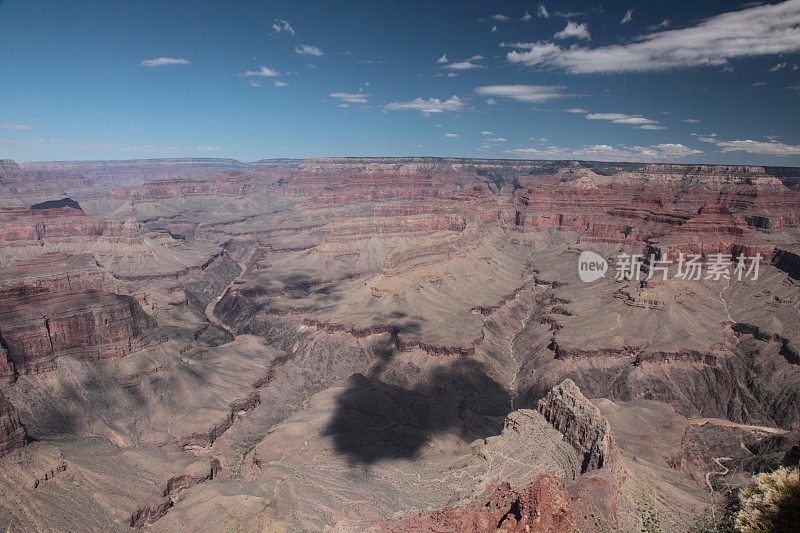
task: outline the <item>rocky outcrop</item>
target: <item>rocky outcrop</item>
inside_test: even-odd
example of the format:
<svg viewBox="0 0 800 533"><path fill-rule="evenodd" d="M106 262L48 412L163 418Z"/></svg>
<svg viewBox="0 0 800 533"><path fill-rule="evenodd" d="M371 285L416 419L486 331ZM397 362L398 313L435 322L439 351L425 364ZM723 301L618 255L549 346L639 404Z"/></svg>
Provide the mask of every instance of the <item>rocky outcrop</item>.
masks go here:
<svg viewBox="0 0 800 533"><path fill-rule="evenodd" d="M455 531L468 533L478 533L487 531L520 532L540 531L554 533L576 532L571 501L562 481L555 475L548 473L540 476L534 481L519 491L514 491L508 483L502 483L496 487L488 499L472 506L456 507L442 509L382 525L381 530L398 533L412 531Z"/></svg>
<svg viewBox="0 0 800 533"><path fill-rule="evenodd" d="M20 420L16 410L13 405L9 402L0 390L0 457L17 448L24 446L27 440L26 431Z"/></svg>
<svg viewBox="0 0 800 533"><path fill-rule="evenodd" d="M774 266L787 274L791 278L796 280L800 279L800 250L779 249L775 249L771 261Z"/></svg>
<svg viewBox="0 0 800 533"><path fill-rule="evenodd" d="M582 472L594 469L603 468L607 461L613 442L610 425L598 408L587 399L572 380L566 379L560 384L550 390L544 398L539 401L538 410L553 426L564 435L565 440L583 454Z"/></svg>

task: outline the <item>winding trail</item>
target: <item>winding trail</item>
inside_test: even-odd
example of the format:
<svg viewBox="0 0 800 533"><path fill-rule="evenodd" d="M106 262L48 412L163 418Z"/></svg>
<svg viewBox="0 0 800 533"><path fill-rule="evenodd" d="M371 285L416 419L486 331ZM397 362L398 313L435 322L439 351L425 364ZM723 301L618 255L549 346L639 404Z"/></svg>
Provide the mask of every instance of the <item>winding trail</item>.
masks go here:
<svg viewBox="0 0 800 533"><path fill-rule="evenodd" d="M710 493L715 493L714 489L711 483L711 476L717 475L721 476L725 476L729 471L727 467L723 465L721 461L727 461L733 459L729 457L718 457L713 459L714 463L722 469L718 471L714 471L706 473L705 479L709 489Z"/></svg>

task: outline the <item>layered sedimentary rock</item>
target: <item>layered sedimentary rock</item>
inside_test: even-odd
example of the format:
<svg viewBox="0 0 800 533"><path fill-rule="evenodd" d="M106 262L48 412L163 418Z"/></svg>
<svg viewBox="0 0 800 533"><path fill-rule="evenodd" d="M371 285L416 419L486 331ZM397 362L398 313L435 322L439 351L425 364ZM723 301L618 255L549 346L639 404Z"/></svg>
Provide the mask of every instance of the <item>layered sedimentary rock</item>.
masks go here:
<svg viewBox="0 0 800 533"><path fill-rule="evenodd" d="M6 300L0 308L0 335L8 357L17 373L45 371L55 367L55 358L66 355L85 360L93 360L124 355L142 347L153 340L155 332L155 323L133 297L91 290L77 292L40 293L15 300Z"/></svg>
<svg viewBox="0 0 800 533"><path fill-rule="evenodd" d="M69 207L55 207L46 209L6 208L0 210L0 242L12 244L16 241L39 241L85 237L112 236L123 236L129 233L122 223L95 218L87 215L82 210Z"/></svg>
<svg viewBox="0 0 800 533"><path fill-rule="evenodd" d="M3 235L0 375L32 443L4 457L0 489L19 498L0 503L0 522L21 529L54 528L43 510L58 509L62 528L117 529L148 524L158 531L213 529L361 530L414 528L540 530L641 530L640 507L651 506L671 529L684 530L710 503L707 473L715 488L740 482L713 460L733 456L740 431L700 430L691 420L706 417L783 432L746 440L730 467L753 468L789 458L800 421L797 255L800 174L795 169L542 161L463 160L442 158L333 158L303 161L183 160L0 165ZM758 280L614 279L618 252L673 256L679 253L762 253ZM605 277L588 284L578 278L577 261L582 250L593 250L611 263ZM27 190L21 176L40 173ZM40 480L32 496L24 489ZM42 239L36 221L45 221Z"/></svg>

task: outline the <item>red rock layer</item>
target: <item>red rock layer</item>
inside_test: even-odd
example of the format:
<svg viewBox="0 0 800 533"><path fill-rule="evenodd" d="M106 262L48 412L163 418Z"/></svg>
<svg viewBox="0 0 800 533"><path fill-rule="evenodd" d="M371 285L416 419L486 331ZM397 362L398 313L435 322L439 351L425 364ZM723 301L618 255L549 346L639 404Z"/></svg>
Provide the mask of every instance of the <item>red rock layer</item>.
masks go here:
<svg viewBox="0 0 800 533"><path fill-rule="evenodd" d="M562 533L575 531L572 504L561 480L555 475L548 473L540 476L533 482L518 492L512 490L508 483L501 484L486 501L478 505L442 509L382 525L382 529L392 532L472 532L476 533L489 531Z"/></svg>
<svg viewBox="0 0 800 533"><path fill-rule="evenodd" d="M12 368L18 373L45 371L55 368L55 358L66 355L86 360L91 360L124 355L151 342L156 334L154 320L144 312L137 301L132 297L97 291L88 290L69 293L45 293L29 296L23 299L3 301L0 311L0 340L6 352L7 372Z"/></svg>
<svg viewBox="0 0 800 533"><path fill-rule="evenodd" d="M0 208L0 242L27 241L77 237L116 236L125 235L129 232L122 223L92 217L79 210L67 207L37 210L31 210L24 208Z"/></svg>
<svg viewBox="0 0 800 533"><path fill-rule="evenodd" d="M755 170L740 170L746 175L738 176L736 169L714 166L691 175L684 169L679 173L670 173L668 166L655 166L653 174L622 173L612 176L601 176L584 169L566 169L547 178L518 197L516 224L524 229L537 230L552 228L579 231L583 242L626 243L675 258L680 253L727 253L735 255L741 252L751 255L759 252L768 257L773 247L763 243L757 232L772 231L800 224L800 194L788 189L778 180Z"/></svg>

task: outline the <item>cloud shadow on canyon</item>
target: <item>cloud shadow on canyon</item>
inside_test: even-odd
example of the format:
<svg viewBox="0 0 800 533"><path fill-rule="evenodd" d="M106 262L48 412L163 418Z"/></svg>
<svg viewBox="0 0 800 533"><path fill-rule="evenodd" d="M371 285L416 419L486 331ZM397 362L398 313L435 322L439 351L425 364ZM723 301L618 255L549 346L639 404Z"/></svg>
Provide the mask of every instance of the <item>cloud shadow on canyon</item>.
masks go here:
<svg viewBox="0 0 800 533"><path fill-rule="evenodd" d="M436 435L455 434L465 443L499 433L509 404L509 394L504 388L488 376L483 365L473 360L461 359L453 364L442 364L426 372L422 379L417 379L421 370L408 362L388 366L397 353L397 336L418 325L412 324L391 331L389 340L374 347L377 362L368 375L355 374L350 377L343 392L337 398L334 413L322 434L332 438L334 449L352 465L366 467L390 459L414 459ZM405 387L386 382L390 380L395 383L413 383Z"/></svg>

